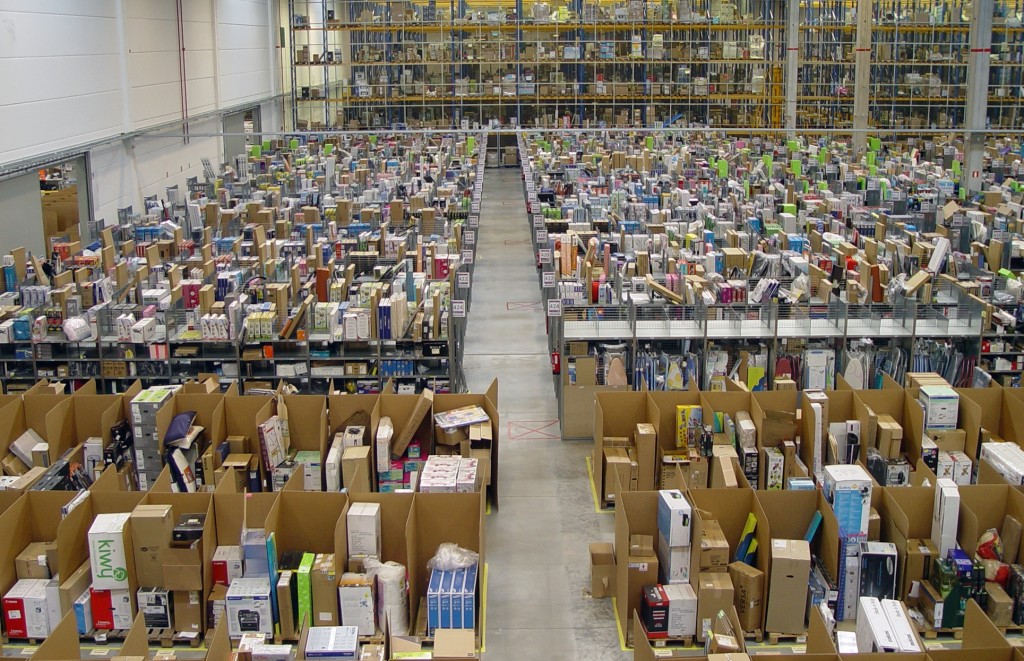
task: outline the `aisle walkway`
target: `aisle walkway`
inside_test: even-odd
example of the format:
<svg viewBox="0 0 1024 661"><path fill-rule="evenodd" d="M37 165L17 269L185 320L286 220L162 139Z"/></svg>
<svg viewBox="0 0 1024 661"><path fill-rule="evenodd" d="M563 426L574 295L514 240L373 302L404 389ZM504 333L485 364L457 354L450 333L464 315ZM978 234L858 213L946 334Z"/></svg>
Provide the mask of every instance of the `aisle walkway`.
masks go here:
<svg viewBox="0 0 1024 661"><path fill-rule="evenodd" d="M592 600L589 595L589 541L612 541L615 517L594 512L584 457L591 449L590 443L561 442L537 276L519 169L488 169L485 176L479 240L464 364L470 392L483 392L495 375L499 380L501 428L500 509L487 518L486 559L489 565L485 660L561 659L616 660L633 658L620 651L610 599Z"/></svg>

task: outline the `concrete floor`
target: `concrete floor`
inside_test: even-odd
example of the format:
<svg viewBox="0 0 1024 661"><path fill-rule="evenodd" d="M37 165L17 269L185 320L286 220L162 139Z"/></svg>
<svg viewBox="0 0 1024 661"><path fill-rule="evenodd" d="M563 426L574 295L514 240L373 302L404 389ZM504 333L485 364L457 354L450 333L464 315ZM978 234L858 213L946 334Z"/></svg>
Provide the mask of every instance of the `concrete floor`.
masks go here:
<svg viewBox="0 0 1024 661"><path fill-rule="evenodd" d="M558 410L551 374L540 291L519 169L488 169L485 175L471 309L469 314L464 365L470 392L483 392L495 376L499 379L499 412L501 417L500 508L487 518L486 549L488 572L485 661L536 659L631 660L632 656L620 650L611 599L593 600L589 594L589 541L613 541L614 516L595 513L585 459L591 444L560 440Z"/></svg>

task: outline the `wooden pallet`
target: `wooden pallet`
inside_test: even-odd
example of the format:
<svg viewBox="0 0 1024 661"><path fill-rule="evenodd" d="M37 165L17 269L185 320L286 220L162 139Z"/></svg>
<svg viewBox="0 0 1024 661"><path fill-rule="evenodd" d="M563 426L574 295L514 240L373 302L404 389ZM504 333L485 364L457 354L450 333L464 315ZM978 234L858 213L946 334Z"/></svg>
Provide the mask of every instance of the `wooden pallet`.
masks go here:
<svg viewBox="0 0 1024 661"><path fill-rule="evenodd" d="M779 633L771 632L767 634L770 645L791 644L801 644L805 643L807 634L805 633L795 634Z"/></svg>
<svg viewBox="0 0 1024 661"><path fill-rule="evenodd" d="M1012 625L1008 626L1000 626L996 628L1005 636L1009 634L1024 634L1024 625Z"/></svg>
<svg viewBox="0 0 1024 661"><path fill-rule="evenodd" d="M756 629L752 631L743 631L743 637L745 641L753 641L757 643L762 643L764 639L764 632L760 629Z"/></svg>
<svg viewBox="0 0 1024 661"><path fill-rule="evenodd" d="M961 640L963 636L963 627L956 628L944 628L934 629L930 628L922 629L918 629L919 633L924 639L929 640L946 639Z"/></svg>
<svg viewBox="0 0 1024 661"><path fill-rule="evenodd" d="M695 636L683 636L683 637L648 639L651 646L655 648L672 647L694 647Z"/></svg>

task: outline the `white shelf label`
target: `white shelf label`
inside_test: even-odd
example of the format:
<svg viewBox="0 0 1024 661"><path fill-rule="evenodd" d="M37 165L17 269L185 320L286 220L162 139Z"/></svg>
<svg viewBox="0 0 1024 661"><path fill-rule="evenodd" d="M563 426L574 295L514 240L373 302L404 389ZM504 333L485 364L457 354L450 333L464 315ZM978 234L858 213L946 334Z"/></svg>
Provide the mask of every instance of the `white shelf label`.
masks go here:
<svg viewBox="0 0 1024 661"><path fill-rule="evenodd" d="M533 215L533 227L536 229L540 229L544 227L544 220L542 216L538 215Z"/></svg>
<svg viewBox="0 0 1024 661"><path fill-rule="evenodd" d="M474 264L474 250L462 250L462 259L463 263L468 264Z"/></svg>
<svg viewBox="0 0 1024 661"><path fill-rule="evenodd" d="M458 287L464 289L469 289L471 285L471 278L470 273L466 272L459 272L457 275L457 279Z"/></svg>
<svg viewBox="0 0 1024 661"><path fill-rule="evenodd" d="M546 244L548 241L548 233L546 229L539 229L536 233L537 244Z"/></svg>
<svg viewBox="0 0 1024 661"><path fill-rule="evenodd" d="M463 235L466 245L471 246L475 245L475 230L465 230Z"/></svg>
<svg viewBox="0 0 1024 661"><path fill-rule="evenodd" d="M554 288L556 279L555 278L555 273L552 271L546 271L548 272L543 272L542 276L543 288Z"/></svg>
<svg viewBox="0 0 1024 661"><path fill-rule="evenodd" d="M538 250L539 256L539 260L541 264L550 264L552 260L552 252L550 248L546 248Z"/></svg>
<svg viewBox="0 0 1024 661"><path fill-rule="evenodd" d="M478 228L480 219L478 215L472 215L469 219L469 227L474 229Z"/></svg>
<svg viewBox="0 0 1024 661"><path fill-rule="evenodd" d="M562 303L561 299L549 299L547 302L547 317L562 317Z"/></svg>
<svg viewBox="0 0 1024 661"><path fill-rule="evenodd" d="M451 301L452 309L452 314L453 318L466 318L466 304L465 300L460 300L454 299Z"/></svg>

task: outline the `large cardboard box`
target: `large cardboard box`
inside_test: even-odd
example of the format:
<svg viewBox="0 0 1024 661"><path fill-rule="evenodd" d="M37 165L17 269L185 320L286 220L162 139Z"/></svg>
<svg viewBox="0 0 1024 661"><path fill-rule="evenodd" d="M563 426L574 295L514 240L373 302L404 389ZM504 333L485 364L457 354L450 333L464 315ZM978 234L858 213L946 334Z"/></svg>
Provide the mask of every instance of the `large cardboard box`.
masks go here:
<svg viewBox="0 0 1024 661"><path fill-rule="evenodd" d="M719 611L727 611L733 606L734 598L734 589L729 573L702 573L696 579L696 590L698 599L697 620L697 636L699 641L704 641L714 625L715 619Z"/></svg>
<svg viewBox="0 0 1024 661"><path fill-rule="evenodd" d="M591 543L589 548L591 561L591 598L604 598L615 594L615 576L616 572L614 548L611 543Z"/></svg>
<svg viewBox="0 0 1024 661"><path fill-rule="evenodd" d="M128 523L129 513L98 514L89 530L89 550L92 567L93 588L110 590L117 589L129 589L129 578L133 569L132 543Z"/></svg>
<svg viewBox="0 0 1024 661"><path fill-rule="evenodd" d="M774 633L802 634L805 630L806 597L810 568L810 551L808 543L804 540L772 539L770 551L771 559L771 572L768 590L769 594L765 630Z"/></svg>
<svg viewBox="0 0 1024 661"><path fill-rule="evenodd" d="M729 574L732 580L734 589L734 603L740 623L744 631L752 631L760 629L762 623L764 602L764 573L756 568L741 562L733 562L728 567Z"/></svg>
<svg viewBox="0 0 1024 661"><path fill-rule="evenodd" d="M133 550L137 582L140 587L163 587L163 574L162 553L164 548L169 545L174 525L172 518L172 510L170 505L150 505L140 504L130 515L129 522L133 543Z"/></svg>
<svg viewBox="0 0 1024 661"><path fill-rule="evenodd" d="M339 623L337 586L338 582L338 574L336 570L334 554L318 554L315 559L311 574L312 605L313 617L312 626L337 626Z"/></svg>

